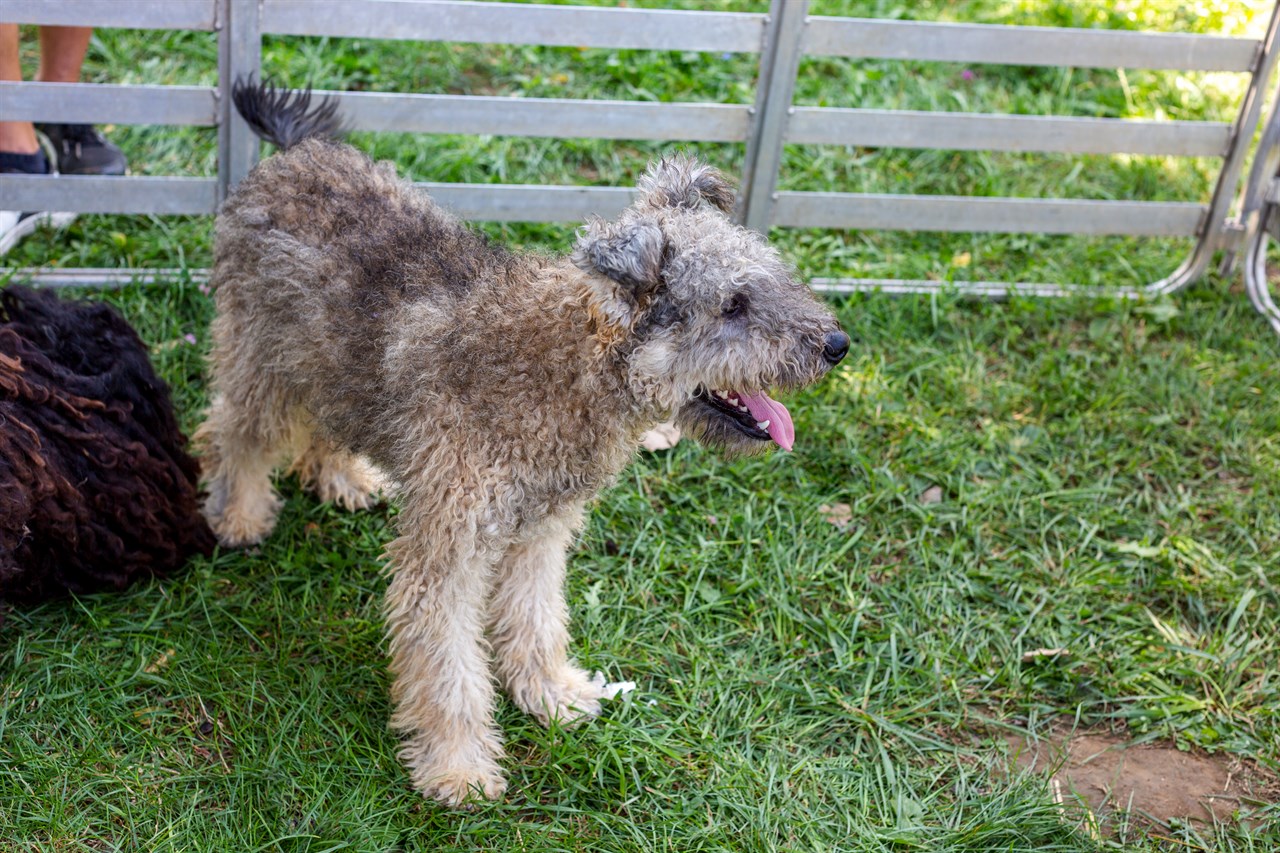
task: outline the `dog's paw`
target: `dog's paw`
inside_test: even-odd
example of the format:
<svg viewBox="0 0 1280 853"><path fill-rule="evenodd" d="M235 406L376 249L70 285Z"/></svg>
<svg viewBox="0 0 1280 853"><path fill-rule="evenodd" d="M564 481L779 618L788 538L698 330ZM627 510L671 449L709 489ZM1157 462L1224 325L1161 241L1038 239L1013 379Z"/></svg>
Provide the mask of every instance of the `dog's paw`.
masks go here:
<svg viewBox="0 0 1280 853"><path fill-rule="evenodd" d="M331 502L350 511L369 509L378 503L381 485L380 479L372 469L360 470L353 466L350 470L326 472L326 476L316 483L315 492L322 501ZM362 463L360 467L369 468Z"/></svg>
<svg viewBox="0 0 1280 853"><path fill-rule="evenodd" d="M222 546L228 548L244 548L259 544L269 535L272 527L268 526L232 522L212 525L218 542Z"/></svg>
<svg viewBox="0 0 1280 853"><path fill-rule="evenodd" d="M561 725L571 725L599 715L601 711L600 699L604 696L604 678L592 679L584 671L571 667L567 667L554 677L532 678L520 686L512 685L510 694L518 706L539 720L542 725L549 727L554 720Z"/></svg>
<svg viewBox="0 0 1280 853"><path fill-rule="evenodd" d="M225 547L240 548L259 544L273 531L280 502L278 498L272 498L268 500L259 501L248 513L232 508L225 508L221 514L215 516L207 513L206 516L220 544Z"/></svg>
<svg viewBox="0 0 1280 853"><path fill-rule="evenodd" d="M507 783L496 763L483 763L475 766L455 767L441 767L429 764L411 768L414 787L425 796L451 808L474 806L484 800L494 800L500 798L507 788Z"/></svg>
<svg viewBox="0 0 1280 853"><path fill-rule="evenodd" d="M308 454L296 463L294 467L305 486L323 501L332 503L350 511L369 509L377 504L385 487L384 477L371 465L358 457L334 454L326 456Z"/></svg>

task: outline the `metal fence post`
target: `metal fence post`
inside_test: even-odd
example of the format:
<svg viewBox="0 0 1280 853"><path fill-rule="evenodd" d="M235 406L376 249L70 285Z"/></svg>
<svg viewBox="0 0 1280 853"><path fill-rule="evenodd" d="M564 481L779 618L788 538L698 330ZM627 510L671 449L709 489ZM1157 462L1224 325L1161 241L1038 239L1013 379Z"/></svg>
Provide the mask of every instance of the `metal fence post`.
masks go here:
<svg viewBox="0 0 1280 853"><path fill-rule="evenodd" d="M803 39L807 20L808 0L771 0L770 12L767 19L752 123L747 144L742 187L740 217L745 226L767 234L771 219L773 195L777 185L783 149L799 62L803 52Z"/></svg>
<svg viewBox="0 0 1280 853"><path fill-rule="evenodd" d="M250 75L259 76L261 66L261 0L217 0L217 18L214 26L218 30L219 72L217 96L218 130L218 203L222 202L236 183L246 176L259 159L260 147L259 140L236 111L231 100L231 87L236 79Z"/></svg>

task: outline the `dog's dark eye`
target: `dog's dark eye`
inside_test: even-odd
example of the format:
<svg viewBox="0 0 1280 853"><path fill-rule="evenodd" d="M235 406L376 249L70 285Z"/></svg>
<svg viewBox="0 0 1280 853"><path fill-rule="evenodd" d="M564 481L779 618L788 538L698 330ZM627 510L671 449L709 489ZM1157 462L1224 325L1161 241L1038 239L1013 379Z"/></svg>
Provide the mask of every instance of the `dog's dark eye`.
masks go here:
<svg viewBox="0 0 1280 853"><path fill-rule="evenodd" d="M725 318L732 318L737 317L744 313L748 304L747 298L741 294L734 294L723 306L722 313Z"/></svg>

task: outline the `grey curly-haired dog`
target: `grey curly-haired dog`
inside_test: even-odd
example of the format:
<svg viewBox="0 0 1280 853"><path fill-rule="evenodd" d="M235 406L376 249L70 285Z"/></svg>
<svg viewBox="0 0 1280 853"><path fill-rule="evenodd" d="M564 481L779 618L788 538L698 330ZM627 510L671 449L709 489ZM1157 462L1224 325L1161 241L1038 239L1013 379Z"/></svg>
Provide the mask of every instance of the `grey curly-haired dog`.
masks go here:
<svg viewBox="0 0 1280 853"><path fill-rule="evenodd" d="M205 512L222 543L234 546L259 542L271 532L279 501L270 482L273 469L288 461L321 497L354 509L370 505L377 484L370 461L392 481L402 507L389 553L391 578L386 603L395 709L392 724L405 736L401 755L418 790L449 805L504 791L501 740L493 720L494 674L518 706L546 724L598 713L601 687L569 659L564 579L567 552L587 505L632 459L640 434L673 413L684 431L729 453L755 453L794 441L792 418L766 391L801 387L820 378L845 356L850 339L761 237L728 219L733 193L717 171L688 159L662 160L640 179L638 199L614 221L589 221L569 258L511 253L491 245L381 163L323 136L333 114L264 86L238 86L235 103L258 133L286 150L260 163L223 206L216 226L211 407L198 435L209 493Z"/></svg>

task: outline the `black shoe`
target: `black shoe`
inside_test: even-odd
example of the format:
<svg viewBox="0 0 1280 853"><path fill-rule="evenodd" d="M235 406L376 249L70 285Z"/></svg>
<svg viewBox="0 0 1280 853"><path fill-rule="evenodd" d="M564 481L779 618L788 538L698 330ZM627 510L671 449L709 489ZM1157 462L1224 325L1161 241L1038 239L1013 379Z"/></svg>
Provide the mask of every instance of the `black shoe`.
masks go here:
<svg viewBox="0 0 1280 853"><path fill-rule="evenodd" d="M25 237L41 226L64 227L76 218L74 213L0 210L0 256L4 255ZM44 153L39 151L33 154L16 154L9 152L0 152L0 174L49 174L52 170Z"/></svg>
<svg viewBox="0 0 1280 853"><path fill-rule="evenodd" d="M79 124L37 124L36 129L47 137L56 155L56 168L59 173L67 175L124 175L127 170L127 161L120 148L106 140L94 126Z"/></svg>

